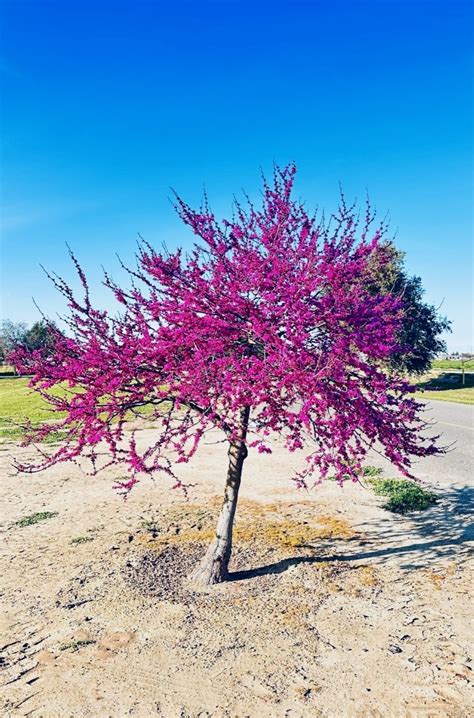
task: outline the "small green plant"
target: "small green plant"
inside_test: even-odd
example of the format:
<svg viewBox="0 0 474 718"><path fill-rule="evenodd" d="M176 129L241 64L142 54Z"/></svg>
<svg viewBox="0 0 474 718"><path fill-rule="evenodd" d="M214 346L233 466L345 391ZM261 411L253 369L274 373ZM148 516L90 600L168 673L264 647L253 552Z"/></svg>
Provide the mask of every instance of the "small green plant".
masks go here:
<svg viewBox="0 0 474 718"><path fill-rule="evenodd" d="M70 544L75 545L83 544L94 540L93 537L89 536L79 536L72 539L71 538Z"/></svg>
<svg viewBox="0 0 474 718"><path fill-rule="evenodd" d="M82 647L96 643L94 640L86 639L81 640L75 640L65 644L62 644L59 648L60 651L65 651L76 652Z"/></svg>
<svg viewBox="0 0 474 718"><path fill-rule="evenodd" d="M15 522L13 525L21 527L29 526L54 517L58 515L58 512L43 511L45 512L38 512L28 516L22 518Z"/></svg>
<svg viewBox="0 0 474 718"><path fill-rule="evenodd" d="M141 517L141 522L140 526L152 535L153 538L157 538L157 537L160 532L160 528L158 524L158 519L153 515L148 518L146 517Z"/></svg>
<svg viewBox="0 0 474 718"><path fill-rule="evenodd" d="M362 476L366 478L371 478L380 477L382 474L382 469L379 468L374 466L369 465L364 467L363 468L362 472Z"/></svg>
<svg viewBox="0 0 474 718"><path fill-rule="evenodd" d="M381 496L387 496L390 500L382 507L395 513L404 514L411 511L420 511L424 510L437 501L437 496L433 492L427 491L411 480L387 479L372 479L370 482L375 494Z"/></svg>

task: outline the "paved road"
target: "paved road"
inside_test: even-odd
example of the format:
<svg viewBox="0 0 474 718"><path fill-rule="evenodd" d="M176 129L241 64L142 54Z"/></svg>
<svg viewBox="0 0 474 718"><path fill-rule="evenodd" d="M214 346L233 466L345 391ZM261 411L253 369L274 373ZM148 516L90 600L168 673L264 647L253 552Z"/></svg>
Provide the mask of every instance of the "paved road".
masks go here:
<svg viewBox="0 0 474 718"><path fill-rule="evenodd" d="M426 418L436 422L432 433L443 434L440 442L444 445L452 445L448 453L442 456L428 457L417 462L413 469L414 474L420 479L445 485L474 485L474 406L441 401L427 401ZM386 475L394 474L393 467L375 454L370 458L370 462L385 469Z"/></svg>

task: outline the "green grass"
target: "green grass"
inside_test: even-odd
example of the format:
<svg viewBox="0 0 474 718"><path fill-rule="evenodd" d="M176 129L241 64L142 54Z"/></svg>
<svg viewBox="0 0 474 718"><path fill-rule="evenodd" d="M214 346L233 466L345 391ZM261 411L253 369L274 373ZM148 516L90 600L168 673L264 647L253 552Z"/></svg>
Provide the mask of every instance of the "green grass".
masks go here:
<svg viewBox="0 0 474 718"><path fill-rule="evenodd" d="M22 518L13 523L14 526L24 527L36 524L54 517L58 515L58 512L43 511L45 512L38 512L28 516Z"/></svg>
<svg viewBox="0 0 474 718"><path fill-rule="evenodd" d="M437 400L471 405L474 404L474 388L467 388L465 389L449 390L449 392L444 391L432 391L426 390L422 392L420 391L416 392L415 396L421 399L430 400Z"/></svg>
<svg viewBox="0 0 474 718"><path fill-rule="evenodd" d="M470 372L466 372L464 378L464 385L462 382L462 376L460 372L436 371L434 370L417 382L416 386L422 391L417 392L418 397L424 399L431 399L468 404L474 404L474 373Z"/></svg>
<svg viewBox="0 0 474 718"><path fill-rule="evenodd" d="M12 440L20 440L23 435L23 430L15 424L24 424L26 418L36 425L59 417L39 394L28 388L28 378L9 378L0 380L0 437ZM51 440L57 440L59 437L51 437Z"/></svg>
<svg viewBox="0 0 474 718"><path fill-rule="evenodd" d="M433 492L427 491L411 480L406 480L378 478L376 479L371 479L370 483L376 495L388 497L389 501L382 506L393 513L405 514L412 511L420 511L424 510L437 501L437 496Z"/></svg>
<svg viewBox="0 0 474 718"><path fill-rule="evenodd" d="M446 369L459 370L459 372L462 368L462 361L459 359L442 359L438 360L434 360L432 363L432 368L437 369L446 370ZM464 360L464 368L466 371L470 370L474 370L474 359Z"/></svg>
<svg viewBox="0 0 474 718"><path fill-rule="evenodd" d="M25 419L29 419L35 427L45 421L59 420L65 414L57 412L37 393L28 386L29 379L24 377L0 378L0 438L12 441L21 441L24 433L20 425L25 424ZM154 408L149 405L137 409L137 413L143 418L150 416ZM46 443L54 443L61 440L62 434L58 430L42 441ZM66 391L59 386L51 389L51 393L59 396ZM136 417L130 412L129 418L132 420Z"/></svg>

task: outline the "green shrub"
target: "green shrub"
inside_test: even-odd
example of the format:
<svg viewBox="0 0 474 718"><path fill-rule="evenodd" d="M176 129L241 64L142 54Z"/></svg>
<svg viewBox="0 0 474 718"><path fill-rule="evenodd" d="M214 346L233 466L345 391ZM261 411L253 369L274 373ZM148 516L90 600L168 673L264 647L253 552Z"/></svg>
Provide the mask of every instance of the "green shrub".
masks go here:
<svg viewBox="0 0 474 718"><path fill-rule="evenodd" d="M404 514L411 511L420 511L424 510L437 501L437 496L433 492L427 491L411 480L387 479L372 479L370 482L375 494L381 496L387 496L390 500L382 507L388 510L397 513Z"/></svg>

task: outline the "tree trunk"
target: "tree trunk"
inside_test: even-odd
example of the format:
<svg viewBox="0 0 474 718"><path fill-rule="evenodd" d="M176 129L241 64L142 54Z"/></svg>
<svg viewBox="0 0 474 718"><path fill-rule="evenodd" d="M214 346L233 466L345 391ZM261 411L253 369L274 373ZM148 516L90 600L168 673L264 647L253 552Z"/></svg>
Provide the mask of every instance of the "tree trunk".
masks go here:
<svg viewBox="0 0 474 718"><path fill-rule="evenodd" d="M239 439L230 443L228 454L229 462L223 503L217 524L216 535L199 565L190 576L191 580L202 585L211 585L225 581L228 575L228 566L232 549L232 532L242 474L243 463L248 453L245 441L247 432L249 416L249 408L245 407L241 413L241 430Z"/></svg>

